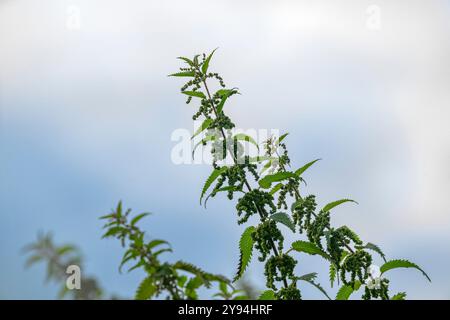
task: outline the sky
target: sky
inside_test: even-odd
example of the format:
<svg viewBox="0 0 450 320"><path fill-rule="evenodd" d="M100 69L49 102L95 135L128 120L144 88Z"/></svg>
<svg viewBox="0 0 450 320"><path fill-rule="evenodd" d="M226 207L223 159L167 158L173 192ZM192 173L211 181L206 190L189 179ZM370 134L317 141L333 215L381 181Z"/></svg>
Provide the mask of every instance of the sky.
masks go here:
<svg viewBox="0 0 450 320"><path fill-rule="evenodd" d="M143 273L119 274L117 268L123 251L115 240L101 240L101 217L121 200L136 212L149 211L154 214L142 223L149 236L170 240L175 252L170 258L194 262L204 269L232 277L237 263L239 238L244 228L236 224L235 206L222 196L210 201L207 210L197 204L201 188L211 169L207 164L175 164L170 156L176 143L171 138L174 131L182 129L193 131L192 117L194 106L185 104L179 90L183 82L166 76L179 68L178 55L190 56L218 48L210 67L221 74L230 87L238 87L242 94L231 99L226 110L240 129L273 129L291 133L286 141L295 167L317 158L323 159L305 174L308 185L302 192L316 194L320 205L349 196L360 203L336 209L332 223L354 227L364 240L380 244L389 258L407 258L422 266L432 279L432 284L412 269L391 272L391 292L407 291L410 299L450 299L450 219L448 201L450 182L450 105L450 5L448 1L256 1L194 1L44 0L0 0L0 284L0 299L55 299L57 286L44 283L44 266L25 269L21 248L35 239L38 231L52 231L57 243L75 243L83 251L86 262L82 272L96 276L107 292L131 298ZM319 280L328 288L326 266L314 257L303 258L299 272L320 272ZM249 277L261 289L263 281L261 264L254 262ZM320 298L320 294L305 286L303 297Z"/></svg>

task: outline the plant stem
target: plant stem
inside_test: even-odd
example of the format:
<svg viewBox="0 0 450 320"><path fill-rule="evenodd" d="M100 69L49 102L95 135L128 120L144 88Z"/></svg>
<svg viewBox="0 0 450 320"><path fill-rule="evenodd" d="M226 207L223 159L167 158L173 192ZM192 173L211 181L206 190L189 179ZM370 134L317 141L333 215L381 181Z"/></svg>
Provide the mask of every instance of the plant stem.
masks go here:
<svg viewBox="0 0 450 320"><path fill-rule="evenodd" d="M204 86L209 100L213 109L216 119L218 116L217 109L215 105L213 100L206 82L205 78L202 78L202 82ZM255 202L255 207L256 207L260 217L261 221L265 222L267 214L264 208L260 208ZM280 256L280 254L272 238L270 240L272 249L276 257ZM244 183L247 188L249 192L253 190L247 180L245 176L244 177ZM233 152L230 152L227 147L227 151L229 151L232 157L235 164L237 164L237 160ZM226 136L224 131L222 127L220 128L225 144L226 142ZM283 284L286 289L288 285L288 284L286 279L284 276L283 280Z"/></svg>

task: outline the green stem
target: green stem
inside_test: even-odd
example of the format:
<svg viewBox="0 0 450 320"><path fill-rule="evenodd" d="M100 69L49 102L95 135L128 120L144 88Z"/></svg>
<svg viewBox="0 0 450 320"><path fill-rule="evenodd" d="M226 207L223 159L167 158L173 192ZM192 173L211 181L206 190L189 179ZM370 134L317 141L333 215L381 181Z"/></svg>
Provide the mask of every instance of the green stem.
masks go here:
<svg viewBox="0 0 450 320"><path fill-rule="evenodd" d="M205 78L202 77L202 82L204 86L209 100L213 109L216 119L218 116L218 112L213 100L206 82ZM264 208L260 208L255 202L255 207L256 207L260 217L261 221L265 222L265 220L268 215ZM272 238L270 240L272 249L276 257L280 256L280 254ZM253 190L245 177L244 178L244 183L247 188L249 192ZM233 152L231 152L227 147L227 150L231 155L235 164L237 164L237 160ZM220 128L225 144L226 142L226 136L224 131L222 127ZM288 285L288 284L286 279L284 276L283 280L283 284L286 289ZM197 71L201 73L200 70L199 70L197 66Z"/></svg>

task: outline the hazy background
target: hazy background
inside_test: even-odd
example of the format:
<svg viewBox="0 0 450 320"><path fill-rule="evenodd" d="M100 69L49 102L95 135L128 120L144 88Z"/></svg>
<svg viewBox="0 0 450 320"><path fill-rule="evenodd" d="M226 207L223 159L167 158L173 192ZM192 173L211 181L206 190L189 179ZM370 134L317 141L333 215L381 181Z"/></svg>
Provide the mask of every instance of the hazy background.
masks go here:
<svg viewBox="0 0 450 320"><path fill-rule="evenodd" d="M179 91L181 81L165 76L178 68L177 55L189 56L219 47L211 66L222 74L228 85L239 87L243 94L232 99L226 108L240 128L273 128L291 132L287 141L295 167L317 158L324 159L304 175L308 182L307 192L316 193L321 204L345 197L357 200L360 205L338 208L333 216L335 224L346 224L357 229L363 239L380 245L389 257L410 259L423 267L434 281L430 284L415 270L391 271L392 292L407 291L410 298L450 298L450 219L448 202L450 186L450 105L450 1L118 1L114 0L52 1L0 0L0 298L56 298L56 286L43 284L45 270L42 265L25 271L19 249L35 239L38 230L53 231L57 242L74 242L85 252L86 261L85 274L96 274L106 291L131 297L143 275L139 272L119 276L117 267L123 252L116 240L100 240L102 223L98 219L121 199L136 211L150 211L156 213L143 224L152 236L169 239L175 250L173 258L191 261L210 271L232 276L238 257L237 243L243 227L237 227L234 204L221 197L211 201L207 211L198 205L200 188L211 169L205 165L176 165L171 162L171 133L178 128L192 129L191 117L194 107L185 105ZM317 258L301 257L299 272L321 271L321 283L328 287L326 266ZM262 284L261 266L255 258L253 280ZM312 289L302 286L304 297L321 297ZM79 23L70 20L79 13Z"/></svg>

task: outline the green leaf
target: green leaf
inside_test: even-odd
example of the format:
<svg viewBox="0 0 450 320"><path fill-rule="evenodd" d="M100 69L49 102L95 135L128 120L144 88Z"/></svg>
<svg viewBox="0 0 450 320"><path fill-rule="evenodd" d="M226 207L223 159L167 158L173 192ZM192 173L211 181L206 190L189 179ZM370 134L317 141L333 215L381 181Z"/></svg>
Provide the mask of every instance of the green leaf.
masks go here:
<svg viewBox="0 0 450 320"><path fill-rule="evenodd" d="M233 281L234 282L241 278L245 271L250 261L252 256L253 246L253 241L252 234L256 231L255 227L250 226L242 234L239 242L240 254L238 269Z"/></svg>
<svg viewBox="0 0 450 320"><path fill-rule="evenodd" d="M205 74L207 73L209 65L209 63L214 53L217 49L217 48L213 50L205 60L202 66L202 73Z"/></svg>
<svg viewBox="0 0 450 320"><path fill-rule="evenodd" d="M65 245L60 247L56 250L57 254L61 256L66 254L69 253L76 252L77 250L75 246L71 245Z"/></svg>
<svg viewBox="0 0 450 320"><path fill-rule="evenodd" d="M205 182L204 186L203 186L200 198L200 205L202 202L202 200L205 194L214 181L224 172L228 169L224 166L219 169L214 169L210 175Z"/></svg>
<svg viewBox="0 0 450 320"><path fill-rule="evenodd" d="M391 260L387 262L380 267L380 270L382 274L390 270L398 268L414 268L422 272L422 273L431 283L431 279L429 277L418 265L407 260L399 259L395 260Z"/></svg>
<svg viewBox="0 0 450 320"><path fill-rule="evenodd" d="M172 74L171 74L168 76L175 77L195 77L195 72L193 71L185 71L183 72L179 72Z"/></svg>
<svg viewBox="0 0 450 320"><path fill-rule="evenodd" d="M158 250L153 253L153 256L157 257L159 255L165 252L172 252L174 251L170 248L165 248Z"/></svg>
<svg viewBox="0 0 450 320"><path fill-rule="evenodd" d="M221 100L217 106L217 112L220 113L222 112L224 105L228 98L232 95L238 93L237 90L233 89L222 89L216 92L221 98Z"/></svg>
<svg viewBox="0 0 450 320"><path fill-rule="evenodd" d="M143 218L151 214L149 213L142 213L138 215L133 218L130 223L131 225L132 226L133 226L139 221Z"/></svg>
<svg viewBox="0 0 450 320"><path fill-rule="evenodd" d="M152 277L146 277L140 284L136 292L135 297L136 300L147 300L151 298L156 292L158 288L154 285Z"/></svg>
<svg viewBox="0 0 450 320"><path fill-rule="evenodd" d="M243 133L239 133L239 134L234 135L233 139L236 140L246 141L251 143L256 146L259 151L259 147L255 140L251 137Z"/></svg>
<svg viewBox="0 0 450 320"><path fill-rule="evenodd" d="M299 252L303 252L312 255L316 255L316 254L321 256L327 260L331 260L328 254L322 250L316 245L314 243L300 240L299 240L292 243L292 249Z"/></svg>
<svg viewBox="0 0 450 320"><path fill-rule="evenodd" d="M292 202L291 208L291 212L294 212L295 209L303 203L303 199L298 199L300 200L296 200L293 204Z"/></svg>
<svg viewBox="0 0 450 320"><path fill-rule="evenodd" d="M276 300L275 294L273 290L266 290L259 296L258 300Z"/></svg>
<svg viewBox="0 0 450 320"><path fill-rule="evenodd" d="M193 97L198 97L204 99L206 99L206 97L202 92L194 91L182 91L183 94Z"/></svg>
<svg viewBox="0 0 450 320"><path fill-rule="evenodd" d="M213 121L214 120L210 118L206 118L201 125L194 134L191 138L192 139L198 135L202 132L209 127L209 126Z"/></svg>
<svg viewBox="0 0 450 320"><path fill-rule="evenodd" d="M222 192L234 191L232 192L243 192L236 186L224 186L226 187L222 187L214 191L217 193ZM213 193L211 192L205 199L204 204L205 209L206 207L206 205L209 199L212 195Z"/></svg>
<svg viewBox="0 0 450 320"><path fill-rule="evenodd" d="M281 223L288 227L290 229L295 233L295 226L293 222L287 214L283 212L279 212L272 214L270 217L273 221Z"/></svg>
<svg viewBox="0 0 450 320"><path fill-rule="evenodd" d="M105 238L113 236L123 231L125 229L122 227L116 226L118 227L113 227L108 230L102 237L103 238Z"/></svg>
<svg viewBox="0 0 450 320"><path fill-rule="evenodd" d="M320 160L322 159L317 159L315 160L310 162L306 164L297 170L295 172L296 175L300 177L305 171L315 163Z"/></svg>
<svg viewBox="0 0 450 320"><path fill-rule="evenodd" d="M297 280L301 280L307 282L315 287L320 291L330 300L332 300L325 290L320 284L315 282L314 280L316 279L317 275L317 273L313 272L315 273L309 273L301 276L297 278Z"/></svg>
<svg viewBox="0 0 450 320"><path fill-rule="evenodd" d="M178 286L183 287L184 287L184 286L186 283L188 279L188 277L184 275L180 275L182 276L179 276L177 282Z"/></svg>
<svg viewBox="0 0 450 320"><path fill-rule="evenodd" d="M40 261L44 260L44 257L40 255L36 254L28 258L25 264L26 269L27 268Z"/></svg>
<svg viewBox="0 0 450 320"><path fill-rule="evenodd" d="M401 292L399 293L398 293L392 297L391 298L390 300L405 300L406 296L406 293L405 292Z"/></svg>
<svg viewBox="0 0 450 320"><path fill-rule="evenodd" d="M194 65L193 61L185 57L178 57L176 58L184 61L189 65L192 66L194 66Z"/></svg>
<svg viewBox="0 0 450 320"><path fill-rule="evenodd" d="M289 133L286 133L282 135L276 140L275 145L279 145L286 137Z"/></svg>
<svg viewBox="0 0 450 320"><path fill-rule="evenodd" d="M208 289L210 286L210 284L209 280L210 276L214 276L205 272L201 269L193 264L182 261L177 261L173 266L174 269L182 270L197 276Z"/></svg>
<svg viewBox="0 0 450 320"><path fill-rule="evenodd" d="M196 291L203 283L203 280L199 277L194 277L189 280L186 286L186 290L185 291L188 298L189 299L194 300L198 299L198 295Z"/></svg>
<svg viewBox="0 0 450 320"><path fill-rule="evenodd" d="M335 207L343 203L350 202L357 203L356 201L348 199L341 199L343 200L339 200L329 203L323 207L321 211L325 212L329 211Z"/></svg>
<svg viewBox="0 0 450 320"><path fill-rule="evenodd" d="M198 66L198 57L201 55L198 54L194 56L193 60L194 66Z"/></svg>
<svg viewBox="0 0 450 320"><path fill-rule="evenodd" d="M127 270L128 273L138 268L140 268L140 267L145 265L145 261L142 260L140 261L136 264Z"/></svg>
<svg viewBox="0 0 450 320"><path fill-rule="evenodd" d="M329 271L329 276L331 288L333 288L334 283L336 278L336 266L334 264L330 264Z"/></svg>
<svg viewBox="0 0 450 320"><path fill-rule="evenodd" d="M282 181L291 178L295 178L297 177L294 173L290 172L280 172L273 174L264 176L259 182L260 187L266 189L270 188L272 183Z"/></svg>
<svg viewBox="0 0 450 320"><path fill-rule="evenodd" d="M283 185L282 183L279 183L273 187L269 192L270 195L274 195L276 192L280 190Z"/></svg>
<svg viewBox="0 0 450 320"><path fill-rule="evenodd" d="M136 257L134 249L128 249L124 254L122 258L121 262L119 266L119 273L122 273L122 268L126 262L127 262L132 259Z"/></svg>
<svg viewBox="0 0 450 320"><path fill-rule="evenodd" d="M273 159L279 159L275 157L263 156L255 156L253 157L249 157L249 163L259 163L266 160Z"/></svg>
<svg viewBox="0 0 450 320"><path fill-rule="evenodd" d="M169 245L169 243L167 241L159 239L157 239L150 241L147 245L147 249L150 250L160 245L165 244Z"/></svg>
<svg viewBox="0 0 450 320"><path fill-rule="evenodd" d="M387 261L385 255L379 246L376 245L372 243L368 242L364 247L364 248L377 252L382 258L386 263Z"/></svg>
<svg viewBox="0 0 450 320"><path fill-rule="evenodd" d="M343 285L339 290L336 296L336 300L348 300L350 296L354 291L352 287L347 285Z"/></svg>
<svg viewBox="0 0 450 320"><path fill-rule="evenodd" d="M199 145L201 145L205 144L210 141L214 141L216 138L216 136L214 135L209 135L205 137L195 145L192 151L192 158L194 158L195 151Z"/></svg>

